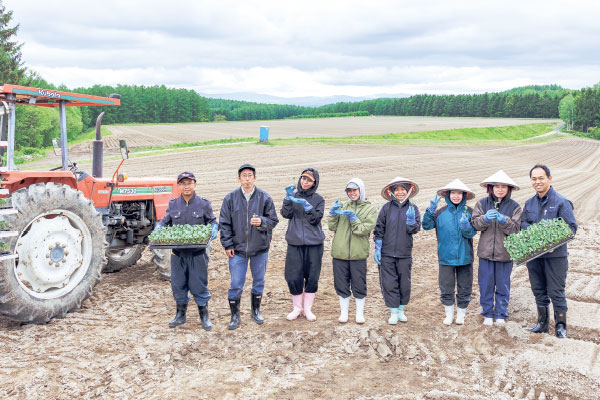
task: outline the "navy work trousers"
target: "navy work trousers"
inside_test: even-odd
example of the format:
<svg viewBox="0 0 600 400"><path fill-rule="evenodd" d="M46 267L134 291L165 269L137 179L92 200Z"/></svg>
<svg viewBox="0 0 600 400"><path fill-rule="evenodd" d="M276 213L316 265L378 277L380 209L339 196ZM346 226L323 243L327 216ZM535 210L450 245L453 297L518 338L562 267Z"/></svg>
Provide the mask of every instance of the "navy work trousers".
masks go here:
<svg viewBox="0 0 600 400"><path fill-rule="evenodd" d="M566 279L568 267L568 261L567 257L558 257L554 258L537 258L527 263L531 288L535 298L537 307L545 307L549 305L551 300L555 312L567 312L567 302L565 293Z"/></svg>
<svg viewBox="0 0 600 400"><path fill-rule="evenodd" d="M210 294L208 288L208 256L206 252L202 252L195 255L183 256L178 256L173 253L171 255L171 287L175 301L179 304L187 304L189 300L188 291L192 294L197 305L204 306L210 298Z"/></svg>
<svg viewBox="0 0 600 400"><path fill-rule="evenodd" d="M480 303L482 307L482 315L487 318L505 319L508 315L507 312L510 296L510 279L513 266L513 262L492 261L487 259L479 258L478 281L480 289Z"/></svg>

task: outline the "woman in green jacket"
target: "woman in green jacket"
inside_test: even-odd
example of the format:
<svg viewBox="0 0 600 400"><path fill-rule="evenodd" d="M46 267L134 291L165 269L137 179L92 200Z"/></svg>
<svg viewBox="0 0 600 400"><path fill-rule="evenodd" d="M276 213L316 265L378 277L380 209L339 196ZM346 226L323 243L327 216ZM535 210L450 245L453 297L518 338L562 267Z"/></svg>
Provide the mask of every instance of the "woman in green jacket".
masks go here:
<svg viewBox="0 0 600 400"><path fill-rule="evenodd" d="M350 200L343 203L336 201L329 211L328 222L329 229L335 232L332 245L331 252L333 259L334 286L340 300L340 315L339 320L342 324L348 321L348 314L350 295L354 295L356 303L356 323L365 323L364 314L365 297L367 293L366 280L366 268L369 255L369 237L376 224L377 210L367 199L363 181L357 178L353 178L346 184L345 191Z"/></svg>

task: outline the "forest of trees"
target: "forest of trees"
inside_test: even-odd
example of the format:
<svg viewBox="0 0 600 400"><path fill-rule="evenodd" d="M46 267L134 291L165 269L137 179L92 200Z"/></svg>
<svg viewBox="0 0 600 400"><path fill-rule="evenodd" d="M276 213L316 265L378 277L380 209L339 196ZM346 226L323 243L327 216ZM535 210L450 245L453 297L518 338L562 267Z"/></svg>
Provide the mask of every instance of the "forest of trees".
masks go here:
<svg viewBox="0 0 600 400"><path fill-rule="evenodd" d="M86 88L69 88L63 85L57 87L33 71L28 71L21 59L21 45L16 38L20 26L12 22L12 12L6 9L0 0L0 85L7 83L105 96L115 93L121 94L121 107L67 107L68 136L72 140L93 126L100 112L107 111L103 120L103 124L149 123L174 123L220 121L265 120L291 118L321 118L351 115L481 117L532 118L560 118L567 122L567 129L583 132L587 136L600 139L600 85L579 90L569 90L556 85L535 85L516 88L504 92L478 94L444 95L421 94L403 98L384 98L354 102L343 102L318 107L266 104L220 99L206 99L192 90L169 88L165 86L141 86L137 85L97 86ZM60 136L57 109L41 107L18 106L16 126L18 132L27 132L27 135L17 135L17 148L24 150L50 146L52 138Z"/></svg>

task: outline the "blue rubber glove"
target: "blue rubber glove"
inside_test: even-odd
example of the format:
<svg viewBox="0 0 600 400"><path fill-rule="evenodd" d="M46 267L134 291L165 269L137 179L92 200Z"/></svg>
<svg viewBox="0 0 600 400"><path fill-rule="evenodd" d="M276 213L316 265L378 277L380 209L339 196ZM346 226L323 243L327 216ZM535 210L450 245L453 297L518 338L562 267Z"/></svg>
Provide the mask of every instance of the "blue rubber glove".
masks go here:
<svg viewBox="0 0 600 400"><path fill-rule="evenodd" d="M292 198L291 201L302 205L305 211L306 212L310 211L313 207L312 206L306 199L300 198Z"/></svg>
<svg viewBox="0 0 600 400"><path fill-rule="evenodd" d="M292 197L294 193L294 191L296 186L293 184L289 184L291 185L286 186L285 190L286 192L286 197L288 196Z"/></svg>
<svg viewBox="0 0 600 400"><path fill-rule="evenodd" d="M358 218L355 213L351 210L342 210L341 213L341 215L343 215L347 216L350 222L354 222L354 221L358 220Z"/></svg>
<svg viewBox="0 0 600 400"><path fill-rule="evenodd" d="M461 229L468 229L470 226L470 218L469 214L465 212L465 213L462 214L462 216L459 221Z"/></svg>
<svg viewBox="0 0 600 400"><path fill-rule="evenodd" d="M329 214L330 215L334 216L335 215L340 215L339 210L342 206L342 204L338 201L335 202L330 209Z"/></svg>
<svg viewBox="0 0 600 400"><path fill-rule="evenodd" d="M157 222L153 230L153 232L161 228L163 226L159 223L161 222Z"/></svg>
<svg viewBox="0 0 600 400"><path fill-rule="evenodd" d="M438 204L441 199L441 197L437 195L437 192L435 196L430 202L430 206L426 209L432 214L434 214L436 210Z"/></svg>
<svg viewBox="0 0 600 400"><path fill-rule="evenodd" d="M411 226L416 224L415 213L414 207L411 205L410 205L406 213L407 220L407 225L409 225Z"/></svg>
<svg viewBox="0 0 600 400"><path fill-rule="evenodd" d="M381 265L381 258L382 240L380 239L376 240L375 241L375 246L374 261L379 265Z"/></svg>
<svg viewBox="0 0 600 400"><path fill-rule="evenodd" d="M507 218L506 216L502 214L497 211L496 214L497 214L496 217L497 221L501 224L505 224L507 222Z"/></svg>
<svg viewBox="0 0 600 400"><path fill-rule="evenodd" d="M488 223L492 221L490 220L495 220L497 216L497 212L495 209L491 209L486 212L486 213L483 217L483 218L487 224Z"/></svg>
<svg viewBox="0 0 600 400"><path fill-rule="evenodd" d="M211 240L213 240L217 238L218 231L219 229L219 225L217 224L212 224L211 233Z"/></svg>

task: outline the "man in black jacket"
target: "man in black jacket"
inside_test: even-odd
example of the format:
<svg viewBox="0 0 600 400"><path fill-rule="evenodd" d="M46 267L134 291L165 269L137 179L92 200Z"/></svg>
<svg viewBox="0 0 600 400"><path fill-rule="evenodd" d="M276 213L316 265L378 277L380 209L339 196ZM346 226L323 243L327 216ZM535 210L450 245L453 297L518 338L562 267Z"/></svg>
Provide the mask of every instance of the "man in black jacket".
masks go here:
<svg viewBox="0 0 600 400"><path fill-rule="evenodd" d="M272 236L272 229L279 223L272 199L267 193L255 186L256 177L255 168L249 164L243 164L238 170L238 177L241 187L234 190L225 196L220 212L219 223L221 230L220 240L229 259L229 267L231 278L228 296L231 312L230 330L236 329L240 323L240 301L246 276L247 269L249 263L253 280L251 292L251 316L259 324L263 323L264 319L260 314L260 306L263 290L269 249Z"/></svg>
<svg viewBox="0 0 600 400"><path fill-rule="evenodd" d="M192 293L198 306L202 325L205 330L212 330L212 325L209 319L207 303L210 298L210 294L207 287L208 281L208 256L205 250L185 249L181 250L173 250L171 256L171 282L172 292L177 305L176 317L169 324L170 328L185 324L188 299L188 291ZM183 172L177 176L178 189L182 193L179 197L170 200L165 216L157 225L155 229L165 226L179 225L212 224L211 239L216 239L218 228L211 204L207 199L195 195L196 179L192 172Z"/></svg>
<svg viewBox="0 0 600 400"><path fill-rule="evenodd" d="M527 263L531 287L533 293L535 297L538 313L538 323L528 330L535 333L543 333L548 332L549 304L551 299L554 308L555 328L555 335L559 338L567 338L566 322L567 304L565 293L566 278L568 266L568 260L567 245L565 244L550 252L545 254ZM537 194L526 201L521 218L521 229L525 229L543 219L562 218L569 226L574 235L577 229L577 223L574 216L572 203L567 199L555 191L551 185L552 177L547 166L537 164L530 171L530 177L532 185Z"/></svg>
<svg viewBox="0 0 600 400"><path fill-rule="evenodd" d="M315 321L316 317L312 312L312 307L318 286L322 263L324 234L321 226L324 210L324 198L316 192L319 184L319 176L318 171L312 168L308 168L303 171L296 187L298 191L294 194L294 184L286 186L286 193L280 214L289 221L288 227L285 238L288 244L285 265L285 278L292 296L293 311L287 315L287 320L294 320L303 312L309 321Z"/></svg>

